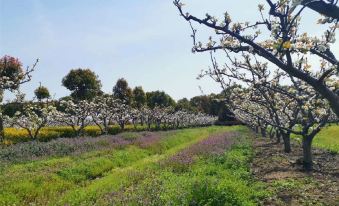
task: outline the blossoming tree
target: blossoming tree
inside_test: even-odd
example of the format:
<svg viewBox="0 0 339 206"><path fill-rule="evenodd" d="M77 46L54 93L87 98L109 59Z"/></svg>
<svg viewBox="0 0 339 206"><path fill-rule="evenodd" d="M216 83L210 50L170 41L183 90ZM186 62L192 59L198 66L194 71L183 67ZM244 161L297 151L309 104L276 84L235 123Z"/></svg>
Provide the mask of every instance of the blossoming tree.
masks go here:
<svg viewBox="0 0 339 206"><path fill-rule="evenodd" d="M305 82L309 85L324 98L328 101L335 114L339 117L339 82L338 78L339 66L339 62L332 50L336 40L335 35L338 28L338 12L337 1L279 0L276 1L266 0L268 9L265 13L265 5L258 5L260 17L256 22L233 22L230 15L226 12L221 21L207 13L205 18L199 18L183 11L184 3L180 0L175 0L174 3L183 18L190 23L192 30L193 45L192 52L219 51L224 51L231 55L237 56L244 53L258 57L264 62L269 63L270 68L277 68L296 78ZM321 29L325 27L323 35L311 35L303 29L301 18L306 6L327 16L319 18L318 22L323 27L317 26ZM205 44L197 40L197 31L194 27L194 22L205 26L213 31L210 37ZM312 54L312 62L310 59Z"/></svg>
<svg viewBox="0 0 339 206"><path fill-rule="evenodd" d="M282 71L269 69L267 64L259 62L257 58L252 58L248 54L243 54L241 59L228 57L228 62L221 69L212 55L212 63L213 67L201 74L200 77L208 75L221 84L222 88L230 87L234 84L239 82L244 85L242 89L238 87L234 87L231 97L230 105L234 113L238 118L252 126L261 128L262 134L265 137L268 126L275 128L283 137L286 152L290 152L290 134L293 133L302 136L303 149L304 153L303 158L304 167L308 170L312 170L312 154L311 150L312 142L317 133L325 126L332 114L328 101L324 99L309 85L304 82L293 77Z"/></svg>
<svg viewBox="0 0 339 206"><path fill-rule="evenodd" d="M20 85L25 83L31 80L31 74L34 70L38 62L38 58L36 61L33 65L32 67L27 67L25 71L22 66L22 63L16 58L9 56L6 55L0 59L0 103L2 102L4 93L6 90L13 91L18 89ZM4 137L3 116L1 106L0 104L0 142L2 141Z"/></svg>
<svg viewBox="0 0 339 206"><path fill-rule="evenodd" d="M39 133L41 129L49 124L53 119L56 113L57 112L55 107L50 105L51 106L43 106L35 104L29 103L25 103L25 107L24 107L22 112L19 111L15 113L13 117L9 119L10 124L14 126L14 127L21 128L27 131L29 135L32 140L37 140Z"/></svg>
<svg viewBox="0 0 339 206"><path fill-rule="evenodd" d="M89 125L92 121L91 118L91 114L92 110L91 105L88 101L84 100L79 101L75 102L71 100L67 100L69 101L63 101L61 102L61 106L63 109L63 111L58 111L55 115L54 119L54 123L60 124L63 125L70 126L77 135L82 135L85 127Z"/></svg>
<svg viewBox="0 0 339 206"><path fill-rule="evenodd" d="M91 111L90 114L91 117L93 122L98 126L101 131L102 134L108 134L109 124L113 119L115 114L114 109L116 106L116 100L110 95L104 95L98 97L92 102L90 104Z"/></svg>

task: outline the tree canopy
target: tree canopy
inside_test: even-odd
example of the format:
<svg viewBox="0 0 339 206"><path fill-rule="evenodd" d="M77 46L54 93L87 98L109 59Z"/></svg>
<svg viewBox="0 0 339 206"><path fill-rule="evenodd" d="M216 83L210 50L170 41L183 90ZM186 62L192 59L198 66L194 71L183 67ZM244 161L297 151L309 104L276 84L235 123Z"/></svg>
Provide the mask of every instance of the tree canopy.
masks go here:
<svg viewBox="0 0 339 206"><path fill-rule="evenodd" d="M64 86L72 92L71 95L74 99L79 100L93 99L95 96L101 93L101 82L98 78L98 77L94 72L89 69L83 69L80 68L76 69L72 69L62 80L62 85Z"/></svg>
<svg viewBox="0 0 339 206"><path fill-rule="evenodd" d="M130 105L132 101L132 90L129 86L127 81L123 78L119 78L121 79L118 79L114 87L113 88L113 95L116 99L120 99L120 100L125 102L126 104Z"/></svg>
<svg viewBox="0 0 339 206"><path fill-rule="evenodd" d="M40 102L41 100L50 98L50 94L48 88L40 85L34 92L35 95Z"/></svg>
<svg viewBox="0 0 339 206"><path fill-rule="evenodd" d="M147 98L147 104L150 108L154 108L155 106L166 107L171 106L175 106L175 101L167 94L163 91L155 91L151 92L147 92L146 94Z"/></svg>
<svg viewBox="0 0 339 206"><path fill-rule="evenodd" d="M146 104L146 95L142 87L140 86L134 88L132 94L133 92L133 105L134 107L139 109Z"/></svg>

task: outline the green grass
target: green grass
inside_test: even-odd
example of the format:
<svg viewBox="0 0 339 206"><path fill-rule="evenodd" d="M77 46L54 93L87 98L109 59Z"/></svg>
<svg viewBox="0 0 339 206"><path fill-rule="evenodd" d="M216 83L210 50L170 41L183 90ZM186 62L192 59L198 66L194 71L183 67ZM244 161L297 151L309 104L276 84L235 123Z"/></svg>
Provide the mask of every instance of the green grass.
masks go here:
<svg viewBox="0 0 339 206"><path fill-rule="evenodd" d="M339 153L339 125L335 124L331 124L323 128L316 136L313 141L313 146L324 149L328 150L335 153ZM296 135L292 135L292 138L296 138L300 139L301 138Z"/></svg>
<svg viewBox="0 0 339 206"><path fill-rule="evenodd" d="M327 149L334 152L339 153L339 125L331 125L327 127L326 127L315 137L314 141L314 145L321 148Z"/></svg>
<svg viewBox="0 0 339 206"><path fill-rule="evenodd" d="M160 138L149 146L143 147L133 144L112 149L93 150L65 156L47 156L40 160L17 162L6 162L6 166L0 169L0 205L119 205L258 205L262 198L272 195L266 191L265 185L253 180L250 171L250 165L253 155L253 151L249 129L243 126L221 127L210 127L178 130L166 132L159 132ZM234 145L223 154L218 156L198 157L192 166L183 165L178 169L165 161L182 150L210 136L232 131L236 131L239 135ZM314 145L338 152L339 141L337 137L339 126L333 125L325 128L314 140ZM274 182L276 188L290 190L299 186L299 182L287 181ZM132 132L119 134L125 139L135 140L143 136Z"/></svg>
<svg viewBox="0 0 339 206"><path fill-rule="evenodd" d="M248 139L245 137L222 155L214 157L212 156L198 159L188 170L176 170L170 167L163 167L155 171L141 181L134 185L132 185L126 189L119 195L109 202L104 198L99 200L98 204L103 205L207 205L213 206L224 205L236 206L249 205L258 205L261 199L270 195L264 188L264 185L253 180L250 173L250 164L253 153L253 149Z"/></svg>
<svg viewBox="0 0 339 206"><path fill-rule="evenodd" d="M79 154L78 156L52 157L46 159L22 163L14 163L10 164L0 171L0 205L27 205L31 204L38 205L92 205L107 194L120 190L133 184L146 176L153 171L159 171L159 162L175 154L179 151L195 143L212 135L228 131L247 131L245 127L236 126L234 127L212 127L180 130L176 131L163 133L164 137L153 147L142 148L132 145L119 149L111 150L95 151ZM128 133L125 137L132 138L138 138L134 135Z"/></svg>

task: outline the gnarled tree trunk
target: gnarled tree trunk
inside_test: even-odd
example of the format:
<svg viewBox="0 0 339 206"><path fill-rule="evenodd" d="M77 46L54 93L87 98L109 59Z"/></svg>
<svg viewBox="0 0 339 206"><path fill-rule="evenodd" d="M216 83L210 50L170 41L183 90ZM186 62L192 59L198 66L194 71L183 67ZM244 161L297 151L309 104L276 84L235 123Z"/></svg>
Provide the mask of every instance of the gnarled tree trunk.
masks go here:
<svg viewBox="0 0 339 206"><path fill-rule="evenodd" d="M313 138L312 136L304 136L302 140L303 156L303 166L306 171L312 171L313 167L312 147L312 142Z"/></svg>

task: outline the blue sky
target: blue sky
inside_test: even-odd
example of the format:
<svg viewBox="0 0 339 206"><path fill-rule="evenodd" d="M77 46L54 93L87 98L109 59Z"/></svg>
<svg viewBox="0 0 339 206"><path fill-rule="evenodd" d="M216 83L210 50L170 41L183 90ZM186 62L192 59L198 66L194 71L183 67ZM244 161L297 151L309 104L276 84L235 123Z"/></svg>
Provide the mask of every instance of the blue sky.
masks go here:
<svg viewBox="0 0 339 206"><path fill-rule="evenodd" d="M0 0L0 55L11 55L19 58L25 66L32 64L36 58L40 59L37 69L34 73L32 81L24 85L21 89L31 98L34 90L42 82L56 98L70 94L61 84L61 79L73 68L90 68L97 74L102 82L104 92L110 92L117 79L123 77L128 80L131 87L142 85L146 91L163 90L176 99L200 95L199 85L206 94L220 91L219 86L210 79L196 80L197 74L210 65L209 54L194 54L190 52L192 45L189 26L179 15L171 0L57 0ZM202 17L207 12L220 16L227 10L236 20L246 20L257 19L258 14L256 5L262 1L244 0L240 1L214 0L186 0L187 6L184 7L192 13ZM200 35L208 37L207 29L200 31Z"/></svg>

